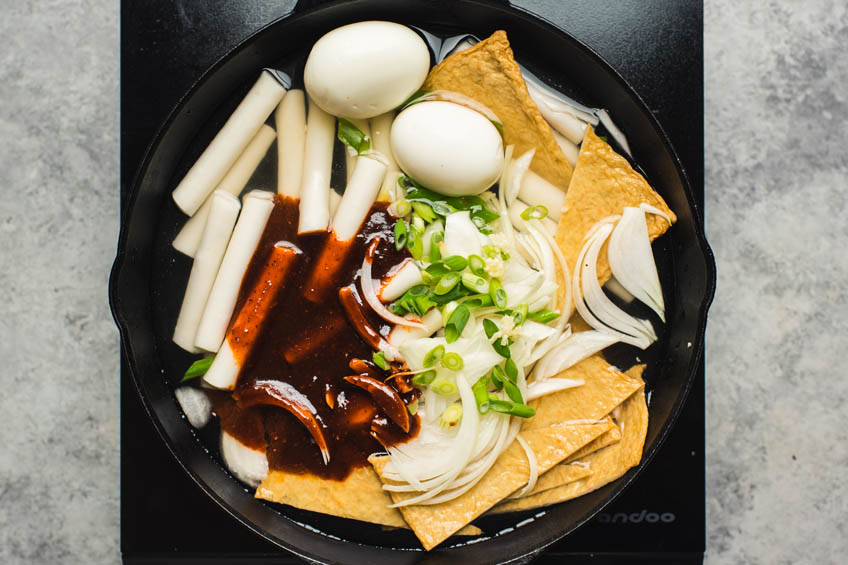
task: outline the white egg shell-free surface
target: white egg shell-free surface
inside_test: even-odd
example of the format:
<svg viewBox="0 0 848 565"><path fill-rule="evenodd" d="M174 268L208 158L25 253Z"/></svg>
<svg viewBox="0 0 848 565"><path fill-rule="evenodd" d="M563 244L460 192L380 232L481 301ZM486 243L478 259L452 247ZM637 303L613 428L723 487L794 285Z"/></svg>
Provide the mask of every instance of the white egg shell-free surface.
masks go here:
<svg viewBox="0 0 848 565"><path fill-rule="evenodd" d="M454 196L478 194L493 185L500 175L503 166L504 152L502 139L496 127L482 114L455 103L440 101L431 101L416 104L402 111L394 121L391 134L392 151L399 166L405 173L424 186L441 193Z"/></svg>
<svg viewBox="0 0 848 565"><path fill-rule="evenodd" d="M367 21L347 25L328 32L315 43L308 57L304 72L305 87L309 95L323 110L332 115L350 118L371 118L400 106L406 99L420 88L429 72L430 54L425 42L410 28L396 23L379 21Z"/></svg>

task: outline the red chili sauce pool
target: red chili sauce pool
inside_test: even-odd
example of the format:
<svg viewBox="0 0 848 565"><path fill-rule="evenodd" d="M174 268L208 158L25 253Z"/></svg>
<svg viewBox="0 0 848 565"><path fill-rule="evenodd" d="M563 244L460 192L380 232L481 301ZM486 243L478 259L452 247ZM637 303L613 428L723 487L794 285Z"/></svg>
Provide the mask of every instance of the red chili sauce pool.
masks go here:
<svg viewBox="0 0 848 565"><path fill-rule="evenodd" d="M375 237L381 237L372 265L372 278L380 279L410 255L405 250L397 251L394 246L393 222L382 202L374 204L353 242L346 246L338 242L328 233L298 235L298 200L276 196L275 206L243 280L233 322L226 337L242 368L233 394L213 394L214 408L223 429L248 446L266 449L270 469L309 474L342 481L354 468L367 465L367 456L385 449L371 434L378 434L382 442L391 445L406 442L417 435L420 424L417 416L411 416L409 432L405 432L381 411L368 392L345 381L343 377L359 374L348 366L352 358L371 360L373 351L352 326L339 300L339 289L354 283L360 297L359 270L369 245ZM305 425L284 407L263 405L241 408L237 401L251 395L256 398L257 381L278 381L292 386L311 403L330 455L330 462L325 465L317 443ZM269 284L264 280L277 242L287 242L301 251L295 260L286 262L288 271L275 294L264 295ZM340 260L319 300L307 300L304 296L310 289L311 276L318 259L329 245ZM262 319L250 319L246 325L238 314L246 306L260 302L269 295L272 301L264 304ZM362 310L373 328L384 337L392 329L365 305ZM413 402L415 394L414 390L400 395L405 403Z"/></svg>

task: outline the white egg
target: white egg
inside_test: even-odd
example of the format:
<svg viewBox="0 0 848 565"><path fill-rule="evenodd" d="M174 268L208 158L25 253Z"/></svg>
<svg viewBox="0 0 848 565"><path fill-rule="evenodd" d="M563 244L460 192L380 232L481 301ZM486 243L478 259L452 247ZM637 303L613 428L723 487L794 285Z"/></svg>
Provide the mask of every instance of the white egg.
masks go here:
<svg viewBox="0 0 848 565"><path fill-rule="evenodd" d="M380 21L367 21L347 25L328 32L315 43L308 57L304 72L305 87L310 97L327 113L348 118L370 118L396 108L421 87L429 71L430 53L424 41L410 28L396 23Z"/></svg>
<svg viewBox="0 0 848 565"><path fill-rule="evenodd" d="M439 101L417 103L402 111L394 121L391 132L391 142L393 155L401 169L412 178L426 187L441 193L454 196L479 194L494 184L501 174L504 157L503 143L500 134L491 121L477 111L455 103Z"/></svg>

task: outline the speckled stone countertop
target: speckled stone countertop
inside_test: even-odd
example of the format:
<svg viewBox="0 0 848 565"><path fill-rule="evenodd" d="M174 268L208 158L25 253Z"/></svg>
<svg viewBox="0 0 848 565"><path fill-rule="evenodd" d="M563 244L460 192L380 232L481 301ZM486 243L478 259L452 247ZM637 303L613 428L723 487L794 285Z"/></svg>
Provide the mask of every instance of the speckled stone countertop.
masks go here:
<svg viewBox="0 0 848 565"><path fill-rule="evenodd" d="M848 188L848 12L845 1L746 2L707 0L705 10L706 144L706 217L708 234L718 260L719 283L707 335L707 563L836 563L848 556L848 430L848 379L842 374L848 330L848 254L844 250ZM0 190L0 415L0 563L119 563L118 338L106 304L106 286L118 228L118 6L114 1L3 2L0 13Z"/></svg>

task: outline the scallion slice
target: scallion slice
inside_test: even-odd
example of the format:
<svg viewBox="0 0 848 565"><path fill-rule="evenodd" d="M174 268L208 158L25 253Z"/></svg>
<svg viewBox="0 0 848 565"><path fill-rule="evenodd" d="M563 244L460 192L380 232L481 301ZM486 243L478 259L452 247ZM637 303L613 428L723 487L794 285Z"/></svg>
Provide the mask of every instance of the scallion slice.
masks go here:
<svg viewBox="0 0 848 565"><path fill-rule="evenodd" d="M509 401L502 400L497 398L493 399L490 396L489 403L490 409L497 412L524 418L529 418L535 415L535 410L527 405Z"/></svg>
<svg viewBox="0 0 848 565"><path fill-rule="evenodd" d="M488 412L489 408L488 385L488 378L484 376L479 379L472 387L472 391L474 395L479 414L484 414Z"/></svg>
<svg viewBox="0 0 848 565"><path fill-rule="evenodd" d="M422 366L426 368L430 368L434 366L437 362L441 361L445 353L445 346L440 344L428 351L424 358L422 362Z"/></svg>
<svg viewBox="0 0 848 565"><path fill-rule="evenodd" d="M490 319L486 318L483 321L483 325L487 338L491 339L494 334L498 331L498 327L496 323Z"/></svg>
<svg viewBox="0 0 848 565"><path fill-rule="evenodd" d="M458 403L454 403L444 410L440 417L440 426L444 429L449 429L457 426L461 421L463 414L463 410L462 405Z"/></svg>
<svg viewBox="0 0 848 565"><path fill-rule="evenodd" d="M411 229L408 233L408 237L406 243L407 248L414 259L420 259L423 253L423 243L420 232Z"/></svg>
<svg viewBox="0 0 848 565"><path fill-rule="evenodd" d="M417 386L425 386L429 385L435 381L437 374L435 370L429 370L418 374L413 377L412 383Z"/></svg>
<svg viewBox="0 0 848 565"><path fill-rule="evenodd" d="M353 149L360 155L366 152L370 149L370 137L366 135L351 122L343 118L339 118L337 132L338 139Z"/></svg>
<svg viewBox="0 0 848 565"><path fill-rule="evenodd" d="M484 276L486 273L486 265L484 261L479 255L473 254L468 257L468 266L471 272L476 275L480 276Z"/></svg>
<svg viewBox="0 0 848 565"><path fill-rule="evenodd" d="M445 326L445 336L447 343L453 343L460 337L468 321L470 314L468 307L461 303L450 315Z"/></svg>
<svg viewBox="0 0 848 565"><path fill-rule="evenodd" d="M512 382L507 379L504 383L504 389L510 399L514 402L520 404L524 403L521 393L517 386Z"/></svg>
<svg viewBox="0 0 848 565"><path fill-rule="evenodd" d="M448 352L441 358L441 362L442 366L452 371L460 371L464 366L464 362L462 357L458 353L452 352Z"/></svg>
<svg viewBox="0 0 848 565"><path fill-rule="evenodd" d="M436 295L445 295L455 287L460 282L460 275L455 272L446 272L441 278L436 285L433 290Z"/></svg>
<svg viewBox="0 0 848 565"><path fill-rule="evenodd" d="M528 207L520 213L520 217L525 220L529 220L534 219L541 220L548 216L548 210L546 206L542 205L536 205L534 206L530 206Z"/></svg>
<svg viewBox="0 0 848 565"><path fill-rule="evenodd" d="M403 219L399 219L395 224L394 229L394 236L395 246L398 251L402 249L406 246L408 235L408 231L406 223Z"/></svg>
<svg viewBox="0 0 848 565"><path fill-rule="evenodd" d="M194 361L185 373L181 380L183 382L202 376L209 370L216 356L212 356L200 360Z"/></svg>
<svg viewBox="0 0 848 565"><path fill-rule="evenodd" d="M440 244L444 239L444 231L437 231L432 234L430 241L429 258L431 262L439 261L441 258Z"/></svg>
<svg viewBox="0 0 848 565"><path fill-rule="evenodd" d="M508 380L503 370L500 366L494 366L491 373L491 378L494 385L499 391L503 386L504 382Z"/></svg>
<svg viewBox="0 0 848 565"><path fill-rule="evenodd" d="M449 380L443 377L438 377L430 383L430 388L439 395L448 396L455 394L458 390L456 384Z"/></svg>
<svg viewBox="0 0 848 565"><path fill-rule="evenodd" d="M468 289L481 294L489 292L489 282L484 278L469 272L464 272L461 277L462 284Z"/></svg>
<svg viewBox="0 0 848 565"><path fill-rule="evenodd" d="M416 213L423 221L427 223L431 223L435 220L437 216L435 212L431 206L423 202L417 201L413 201L411 204Z"/></svg>
<svg viewBox="0 0 848 565"><path fill-rule="evenodd" d="M489 283L489 293L496 307L501 308L505 308L507 304L507 294L502 285L500 279L496 278L492 278Z"/></svg>
<svg viewBox="0 0 848 565"><path fill-rule="evenodd" d="M447 267L453 271L457 272L461 271L467 267L468 261L463 257L458 255L454 255L446 258L441 261Z"/></svg>
<svg viewBox="0 0 848 565"><path fill-rule="evenodd" d="M509 358L506 361L504 368L506 375L514 384L517 380L518 374L518 369L513 359Z"/></svg>
<svg viewBox="0 0 848 565"><path fill-rule="evenodd" d="M372 362L380 368L384 370L389 370L390 367L383 353L381 352L376 352L372 354Z"/></svg>
<svg viewBox="0 0 848 565"><path fill-rule="evenodd" d="M533 321L544 324L552 321L559 318L560 314L552 311L548 309L544 309L528 314L528 318Z"/></svg>

